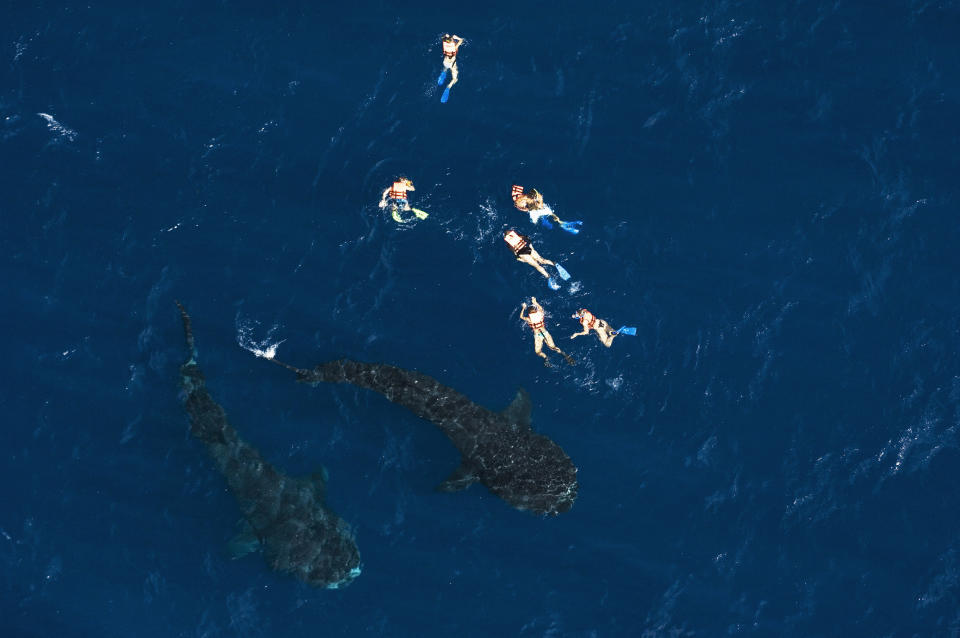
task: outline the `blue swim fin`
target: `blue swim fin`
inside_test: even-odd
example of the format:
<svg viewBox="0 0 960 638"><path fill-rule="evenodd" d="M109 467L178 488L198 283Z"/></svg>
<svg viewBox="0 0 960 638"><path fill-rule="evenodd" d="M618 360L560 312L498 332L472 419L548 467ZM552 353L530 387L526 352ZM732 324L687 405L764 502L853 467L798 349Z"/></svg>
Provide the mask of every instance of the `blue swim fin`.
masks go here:
<svg viewBox="0 0 960 638"><path fill-rule="evenodd" d="M553 290L558 290L560 289L560 285L553 277L549 277L548 280L548 286Z"/></svg>
<svg viewBox="0 0 960 638"><path fill-rule="evenodd" d="M579 226L584 223L581 221L572 221L568 222L561 222L560 226L564 230L572 234L579 234L580 230Z"/></svg>
<svg viewBox="0 0 960 638"><path fill-rule="evenodd" d="M559 274L564 281L569 280L571 276L566 270L563 266L556 262L555 266Z"/></svg>
<svg viewBox="0 0 960 638"><path fill-rule="evenodd" d="M448 101L450 92L450 87L447 87L444 91L441 97L441 103L445 103Z"/></svg>
<svg viewBox="0 0 960 638"><path fill-rule="evenodd" d="M442 86L444 83L446 78L447 70L448 69L444 69L439 76L437 82L438 86Z"/></svg>
<svg viewBox="0 0 960 638"><path fill-rule="evenodd" d="M550 229L554 228L548 217L544 216L543 216L539 218L539 220L542 224L544 226L549 229Z"/></svg>
<svg viewBox="0 0 960 638"><path fill-rule="evenodd" d="M615 334L621 334L633 336L636 336L637 328L633 327L624 326L617 330Z"/></svg>

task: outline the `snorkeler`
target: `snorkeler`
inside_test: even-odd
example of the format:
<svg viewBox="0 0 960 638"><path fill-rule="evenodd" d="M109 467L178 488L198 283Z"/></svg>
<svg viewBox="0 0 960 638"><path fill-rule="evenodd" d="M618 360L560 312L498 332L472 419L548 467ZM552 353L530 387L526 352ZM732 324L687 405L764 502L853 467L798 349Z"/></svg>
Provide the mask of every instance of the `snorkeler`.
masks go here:
<svg viewBox="0 0 960 638"><path fill-rule="evenodd" d="M458 71L456 60L459 47L466 41L459 36L455 35L445 34L442 39L443 65L443 70L438 78L438 85L443 85L446 75L448 69L451 74L451 80L449 84L445 89L441 97L441 103L446 103L449 97L449 92L453 85L457 83L458 79Z"/></svg>
<svg viewBox="0 0 960 638"><path fill-rule="evenodd" d="M382 209L387 207L388 201L391 208L393 219L399 223L406 223L412 221L414 217L403 219L399 213L402 212L412 211L417 219L426 219L429 215L420 209L412 208L409 204L406 192L415 190L412 181L405 177L399 177L394 181L392 185L384 190L379 205Z"/></svg>
<svg viewBox="0 0 960 638"><path fill-rule="evenodd" d="M529 310L526 302L523 303L520 314L520 318L525 321L534 333L535 343L535 353L542 358L546 367L550 367L551 365L546 354L542 352L542 348L545 341L548 348L558 353L565 358L566 362L570 365L575 365L575 360L569 355L565 353L556 346L550 334L545 328L545 313L542 307L540 306L535 297L531 297L531 305Z"/></svg>
<svg viewBox="0 0 960 638"><path fill-rule="evenodd" d="M528 237L521 235L511 228L504 233L504 240L519 262L525 263L533 267L543 276L548 279L548 283L552 289L558 289L559 285L556 281L543 267L545 265L554 266L565 281L570 278L569 273L560 265L550 260L543 258L531 245Z"/></svg>
<svg viewBox="0 0 960 638"><path fill-rule="evenodd" d="M540 222L548 228L552 228L552 222L557 224L564 230L573 234L579 234L582 221L563 222L544 202L542 194L535 189L526 189L518 185L513 185L511 194L516 208L529 214L531 223L536 224Z"/></svg>
<svg viewBox="0 0 960 638"><path fill-rule="evenodd" d="M613 331L607 322L598 318L585 308L581 308L571 317L579 320L582 327L582 331L571 335L571 339L584 335L588 335L591 329L595 331L601 342L605 347L610 347L614 338L619 334L619 331Z"/></svg>

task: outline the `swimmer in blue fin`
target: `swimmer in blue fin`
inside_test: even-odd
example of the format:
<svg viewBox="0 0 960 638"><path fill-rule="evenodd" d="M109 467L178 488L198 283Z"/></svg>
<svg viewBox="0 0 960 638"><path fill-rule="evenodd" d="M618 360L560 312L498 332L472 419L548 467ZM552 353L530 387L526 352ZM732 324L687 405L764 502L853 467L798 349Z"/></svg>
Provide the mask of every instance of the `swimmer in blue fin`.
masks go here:
<svg viewBox="0 0 960 638"><path fill-rule="evenodd" d="M553 261L543 258L531 245L529 238L518 233L511 229L504 233L504 240L515 256L517 260L534 268L548 280L548 285L555 290L559 289L560 285L546 270L543 266L554 266L562 279L568 280L571 276L563 267Z"/></svg>
<svg viewBox="0 0 960 638"><path fill-rule="evenodd" d="M570 339L589 334L590 330L594 330L604 346L611 347L614 338L619 334L636 334L636 329L624 327L617 331L613 331L607 322L597 317L585 308L581 308L571 317L579 320L583 331L571 335ZM633 329L632 333L627 331Z"/></svg>
<svg viewBox="0 0 960 638"><path fill-rule="evenodd" d="M547 228L553 229L553 224L559 225L561 229L572 234L579 234L583 221L575 221L565 222L560 220L544 202L543 197L536 189L526 189L518 185L513 185L511 194L516 208L528 213L533 224L541 223Z"/></svg>
<svg viewBox="0 0 960 638"><path fill-rule="evenodd" d="M405 177L399 177L394 181L392 185L384 190L379 205L380 209L385 209L389 205L391 209L392 217L397 223L407 223L416 219L426 219L429 215L420 209L412 208L409 204L406 192L415 190L412 181ZM411 212L415 215L405 219L399 214L402 212Z"/></svg>
<svg viewBox="0 0 960 638"><path fill-rule="evenodd" d="M443 65L443 70L438 79L438 85L443 85L446 75L448 69L451 75L451 80L449 84L445 89L441 97L441 103L446 103L449 98L449 92L453 85L457 83L458 79L458 71L456 60L459 47L466 41L459 36L455 35L445 34L442 39Z"/></svg>
<svg viewBox="0 0 960 638"><path fill-rule="evenodd" d="M563 356L566 361L570 366L575 365L575 360L556 346L550 334L545 327L545 313L541 305L540 306L535 297L531 297L531 305L529 310L526 302L523 303L520 314L520 318L525 321L534 333L535 343L535 353L542 358L546 367L550 367L551 365L546 354L542 352L542 348L545 342L547 347Z"/></svg>

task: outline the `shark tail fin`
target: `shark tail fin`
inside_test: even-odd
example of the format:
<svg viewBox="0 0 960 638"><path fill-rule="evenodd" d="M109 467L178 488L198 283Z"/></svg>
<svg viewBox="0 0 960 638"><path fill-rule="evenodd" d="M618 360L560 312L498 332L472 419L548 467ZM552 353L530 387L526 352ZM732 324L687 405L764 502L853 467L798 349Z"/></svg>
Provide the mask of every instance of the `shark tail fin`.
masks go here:
<svg viewBox="0 0 960 638"><path fill-rule="evenodd" d="M194 339L192 331L191 319L183 305L176 299L175 302L180 311L183 323L185 336L188 348L190 352L190 359L187 363L196 363L197 355Z"/></svg>
<svg viewBox="0 0 960 638"><path fill-rule="evenodd" d="M197 353L193 336L190 316L180 302L176 301L182 317L187 345L190 352L190 359L181 366L181 385L186 396L185 402L190 418L190 431L193 436L207 443L226 443L225 431L227 420L225 412L219 404L215 402L206 390L204 376L197 363Z"/></svg>
<svg viewBox="0 0 960 638"><path fill-rule="evenodd" d="M272 357L263 357L273 363L289 370L295 373L297 381L302 383L315 384L322 382L343 382L346 378L346 373L344 367L344 362L340 360L328 362L317 366L312 369L303 369L278 360Z"/></svg>

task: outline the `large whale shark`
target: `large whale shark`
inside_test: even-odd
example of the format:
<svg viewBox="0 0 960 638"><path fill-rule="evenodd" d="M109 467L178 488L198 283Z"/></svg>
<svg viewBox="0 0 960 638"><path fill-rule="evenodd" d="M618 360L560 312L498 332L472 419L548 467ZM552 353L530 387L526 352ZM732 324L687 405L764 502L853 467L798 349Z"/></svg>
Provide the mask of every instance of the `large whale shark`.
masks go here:
<svg viewBox="0 0 960 638"><path fill-rule="evenodd" d="M378 392L390 401L405 407L418 416L435 424L451 441L461 453L461 463L438 489L449 492L461 490L478 481L515 508L542 514L556 514L567 511L572 507L578 491L577 470L570 458L557 443L531 429L531 403L528 394L521 388L510 405L500 413L478 405L459 392L424 374L390 365L341 360L326 363L309 370L297 368L268 357L272 361L296 373L298 381L314 385L321 383L348 383Z"/></svg>
<svg viewBox="0 0 960 638"><path fill-rule="evenodd" d="M242 439L228 421L224 410L207 391L204 377L198 365L190 317L178 301L191 358L180 367L181 382L192 435L206 444L209 452L240 506L248 529L231 543L237 554L261 548L270 566L277 571L289 573L310 585L334 589L349 583L361 573L360 556L349 526L324 504L326 481L325 472L309 478L289 478L265 461L256 449Z"/></svg>

